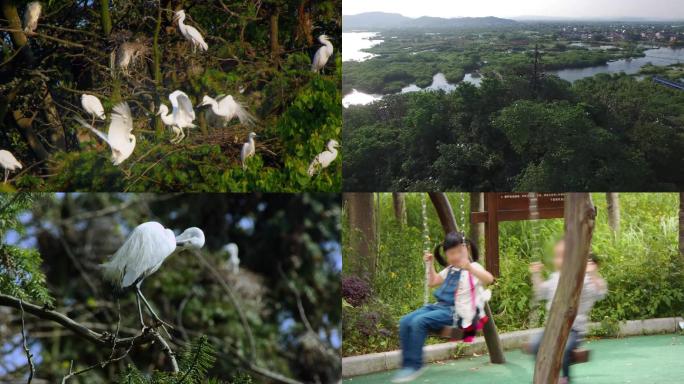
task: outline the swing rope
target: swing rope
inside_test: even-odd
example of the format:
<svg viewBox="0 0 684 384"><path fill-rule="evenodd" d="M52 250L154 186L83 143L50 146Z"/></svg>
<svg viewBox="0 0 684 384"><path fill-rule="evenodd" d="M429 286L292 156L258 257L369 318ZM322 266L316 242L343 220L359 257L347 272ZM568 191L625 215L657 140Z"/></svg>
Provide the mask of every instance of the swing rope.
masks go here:
<svg viewBox="0 0 684 384"><path fill-rule="evenodd" d="M427 209L426 198L425 193L421 195L422 212L423 234L423 249L425 254L430 251L430 247L429 228L427 220ZM431 265L428 261L424 261L425 276L424 283L424 305L427 305L429 300L429 274Z"/></svg>

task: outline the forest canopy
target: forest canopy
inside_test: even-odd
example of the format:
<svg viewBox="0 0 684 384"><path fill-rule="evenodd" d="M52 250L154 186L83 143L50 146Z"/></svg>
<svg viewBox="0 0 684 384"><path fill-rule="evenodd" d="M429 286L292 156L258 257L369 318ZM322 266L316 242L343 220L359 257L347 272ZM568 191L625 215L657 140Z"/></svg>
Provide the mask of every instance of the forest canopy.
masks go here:
<svg viewBox="0 0 684 384"><path fill-rule="evenodd" d="M237 1L153 0L105 1L49 0L41 2L42 8L35 31L25 31L22 19L30 1L2 0L0 19L1 52L0 57L0 147L13 153L24 167L10 181L15 188L24 190L151 191L239 191L256 190L279 191L338 191L341 184L341 163L339 159L312 177L307 173L310 164L330 140L341 140L341 60L341 0L245 0ZM96 129L107 132L114 106L123 101L129 104L134 122L132 133L137 139L132 155L119 166L111 165L109 146L75 120L78 115L91 122L81 105L81 94L95 95L102 102L107 120L94 120ZM177 89L185 93L194 107L196 128L186 129L187 137L179 144L169 143L174 135L157 113L162 103L171 108L168 96ZM205 95L216 99L229 94L256 119L253 127L238 118L225 124L212 113L212 107L200 106ZM182 35L176 11L185 10L185 23L203 36L209 50L197 49ZM326 34L335 50L319 73L311 70L314 54L325 45L318 38ZM245 170L241 164L241 151L250 131L257 133L255 155L247 160Z"/></svg>

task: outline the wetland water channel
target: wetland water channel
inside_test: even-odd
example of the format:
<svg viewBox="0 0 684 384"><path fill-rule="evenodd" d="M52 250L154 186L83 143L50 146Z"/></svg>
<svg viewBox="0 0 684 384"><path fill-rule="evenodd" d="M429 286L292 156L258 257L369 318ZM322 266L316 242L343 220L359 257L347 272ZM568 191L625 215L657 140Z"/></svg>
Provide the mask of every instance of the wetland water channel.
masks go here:
<svg viewBox="0 0 684 384"><path fill-rule="evenodd" d="M684 48L676 48L662 47L644 50L645 57L641 57L615 60L602 65L580 68L572 68L557 70L548 72L558 76L563 79L571 82L602 73L610 74L623 72L628 75L637 74L642 67L648 63L658 66L665 66L684 62ZM363 51L383 42L378 32L344 32L343 37L343 61L364 61L377 56ZM443 73L438 73L433 76L433 83L425 88L421 88L414 84L404 87L400 93L413 92L427 90L442 90L449 92L456 88L456 84L448 83ZM343 104L345 108L351 105L365 105L380 99L385 95L368 94L354 90L343 97ZM466 73L463 81L479 86L481 79L477 73ZM591 47L588 49L609 49L613 46L603 46L601 47ZM584 43L573 43L579 45Z"/></svg>

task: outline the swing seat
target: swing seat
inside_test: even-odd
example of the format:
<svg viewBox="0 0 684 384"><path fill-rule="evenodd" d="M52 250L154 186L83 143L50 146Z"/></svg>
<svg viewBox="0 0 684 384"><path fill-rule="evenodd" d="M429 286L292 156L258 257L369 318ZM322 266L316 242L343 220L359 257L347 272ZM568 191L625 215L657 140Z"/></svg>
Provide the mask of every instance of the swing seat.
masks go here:
<svg viewBox="0 0 684 384"><path fill-rule="evenodd" d="M588 362L590 357L590 350L582 348L578 348L573 350L572 351L571 360L571 364L579 364ZM527 354L532 354L532 345L529 343L525 343L522 348L523 352Z"/></svg>
<svg viewBox="0 0 684 384"><path fill-rule="evenodd" d="M465 329L455 326L446 326L436 331L432 332L433 335L442 338L449 339L452 341L462 341L468 343L472 342L475 333L483 328L484 324L488 323L488 318L489 317L485 316L479 320L478 324L474 324L469 327Z"/></svg>

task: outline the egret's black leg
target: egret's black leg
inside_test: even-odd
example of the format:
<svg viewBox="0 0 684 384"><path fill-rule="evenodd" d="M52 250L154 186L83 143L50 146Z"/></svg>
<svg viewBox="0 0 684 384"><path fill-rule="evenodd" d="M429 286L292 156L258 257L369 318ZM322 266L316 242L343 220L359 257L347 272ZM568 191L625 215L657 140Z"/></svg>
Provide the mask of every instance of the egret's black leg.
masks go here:
<svg viewBox="0 0 684 384"><path fill-rule="evenodd" d="M168 332L165 327L165 325L170 327L173 328L173 326L168 323L163 321L159 317L148 302L140 290L140 288L136 287L139 296L143 301L143 302L154 318L156 320L160 323L162 328L169 338L171 338L170 334Z"/></svg>
<svg viewBox="0 0 684 384"><path fill-rule="evenodd" d="M146 328L143 318L140 300L140 293L139 288L136 293L136 299L139 313L141 325L142 325L143 329Z"/></svg>

